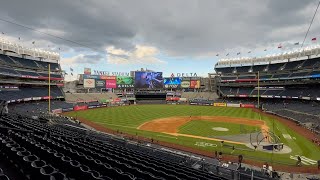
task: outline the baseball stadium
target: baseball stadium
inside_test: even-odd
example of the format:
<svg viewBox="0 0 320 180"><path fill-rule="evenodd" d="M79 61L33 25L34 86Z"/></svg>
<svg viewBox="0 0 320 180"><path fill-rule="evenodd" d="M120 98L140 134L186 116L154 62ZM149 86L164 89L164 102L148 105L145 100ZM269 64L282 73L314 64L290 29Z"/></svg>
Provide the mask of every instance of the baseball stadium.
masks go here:
<svg viewBox="0 0 320 180"><path fill-rule="evenodd" d="M229 52L227 47L211 56L209 72L199 70L200 60L194 65L184 56L186 63L170 69L176 60L166 62L160 58L169 59L164 54L153 56L159 49L135 44L135 51L126 50L128 42L122 38L104 40L112 45L104 49L107 61L105 66L99 63L105 59L98 54L102 51L93 44L98 43L104 32L91 32L99 34L99 38L89 41L81 39L85 33L84 28L93 27L98 14L107 19L114 16L105 12L91 11L88 15L78 18L91 25L73 30L74 35L69 39L66 33L54 28L45 30L16 21L12 18L3 19L0 12L0 28L13 30L1 33L0 40L0 180L141 180L260 180L287 179L316 180L320 179L320 48L316 37L309 38L309 32L320 5L320 0L303 42L291 43L297 39L285 41L272 50L248 50L247 56L243 55L247 49L240 48ZM123 48L118 49L111 43L124 43ZM76 20L70 21L64 28L75 25ZM144 39L137 34L133 39L139 42ZM117 2L109 3L112 8L118 9ZM116 36L108 30L109 25L106 31L107 36ZM48 16L46 22L57 23ZM269 40L261 39L263 44L270 44ZM119 26L114 22L108 21L115 28ZM95 17L86 22L85 16ZM75 35L78 31L82 32L79 38ZM180 38L180 34L174 36L174 40ZM180 44L188 44L187 38ZM261 43L254 48L261 49ZM123 34L131 34L123 29ZM22 34L17 37L12 38L17 33ZM186 48L190 51L197 48ZM89 52L99 52L93 55ZM254 56L252 51L257 51ZM168 16L174 17L174 13Z"/></svg>

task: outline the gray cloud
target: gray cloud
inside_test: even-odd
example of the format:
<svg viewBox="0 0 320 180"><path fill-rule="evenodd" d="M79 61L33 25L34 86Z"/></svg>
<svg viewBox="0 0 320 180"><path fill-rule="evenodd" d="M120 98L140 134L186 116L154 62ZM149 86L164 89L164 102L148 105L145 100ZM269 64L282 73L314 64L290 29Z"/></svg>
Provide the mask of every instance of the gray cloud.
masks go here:
<svg viewBox="0 0 320 180"><path fill-rule="evenodd" d="M1 2L0 11L0 17L7 19L78 42L85 45L102 51L108 46L129 50L133 49L137 43L153 46L170 55L185 56L183 55L200 56L204 54L220 52L228 48L236 48L240 47L255 48L267 43L295 40L302 41L305 32L301 27L307 28L317 2L316 0L303 1L299 0L267 0L263 1L255 0L234 1L228 0L224 1L218 0L167 0L159 1L141 0L137 1L125 0L85 0L73 1L57 0L53 1L47 0L30 0L26 1L16 0ZM18 27L0 21L0 29L13 36L20 36L24 39L29 40L40 38L66 48L72 48L78 50L85 50L79 46ZM311 31L311 36L316 34L319 29L319 25Z"/></svg>

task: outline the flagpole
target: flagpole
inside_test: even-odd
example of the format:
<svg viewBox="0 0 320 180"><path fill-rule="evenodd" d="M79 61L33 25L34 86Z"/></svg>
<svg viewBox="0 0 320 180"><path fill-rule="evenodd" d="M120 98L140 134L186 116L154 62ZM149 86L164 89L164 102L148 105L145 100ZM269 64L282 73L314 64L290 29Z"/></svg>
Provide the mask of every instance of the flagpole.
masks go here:
<svg viewBox="0 0 320 180"><path fill-rule="evenodd" d="M51 90L50 83L51 79L50 68L50 64L49 62L48 71L48 78L49 80L48 87L49 85L48 90L49 97L48 106L48 110L50 114L51 110Z"/></svg>

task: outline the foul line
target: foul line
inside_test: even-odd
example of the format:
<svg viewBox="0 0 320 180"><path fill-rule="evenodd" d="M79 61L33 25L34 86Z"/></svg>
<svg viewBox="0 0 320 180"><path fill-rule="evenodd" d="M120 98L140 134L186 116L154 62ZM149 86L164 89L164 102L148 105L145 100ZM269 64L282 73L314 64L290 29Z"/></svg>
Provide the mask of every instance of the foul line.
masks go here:
<svg viewBox="0 0 320 180"><path fill-rule="evenodd" d="M177 136L191 137L194 138L209 140L218 141L223 141L229 143L244 145L245 145L245 143L233 141L226 140L214 138L211 138L199 136L185 134L175 133L164 133L167 134Z"/></svg>

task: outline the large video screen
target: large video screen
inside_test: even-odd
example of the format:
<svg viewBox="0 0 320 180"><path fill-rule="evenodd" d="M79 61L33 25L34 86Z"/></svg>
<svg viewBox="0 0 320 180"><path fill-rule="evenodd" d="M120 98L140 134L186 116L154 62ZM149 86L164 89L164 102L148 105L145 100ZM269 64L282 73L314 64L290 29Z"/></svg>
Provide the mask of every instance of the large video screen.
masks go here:
<svg viewBox="0 0 320 180"><path fill-rule="evenodd" d="M143 88L154 89L163 88L163 81L162 72L135 72L135 88Z"/></svg>
<svg viewBox="0 0 320 180"><path fill-rule="evenodd" d="M117 88L133 88L134 86L134 81L133 77L129 76L117 76Z"/></svg>
<svg viewBox="0 0 320 180"><path fill-rule="evenodd" d="M177 77L172 77L174 78L164 78L164 85L180 85L181 83L181 78Z"/></svg>

